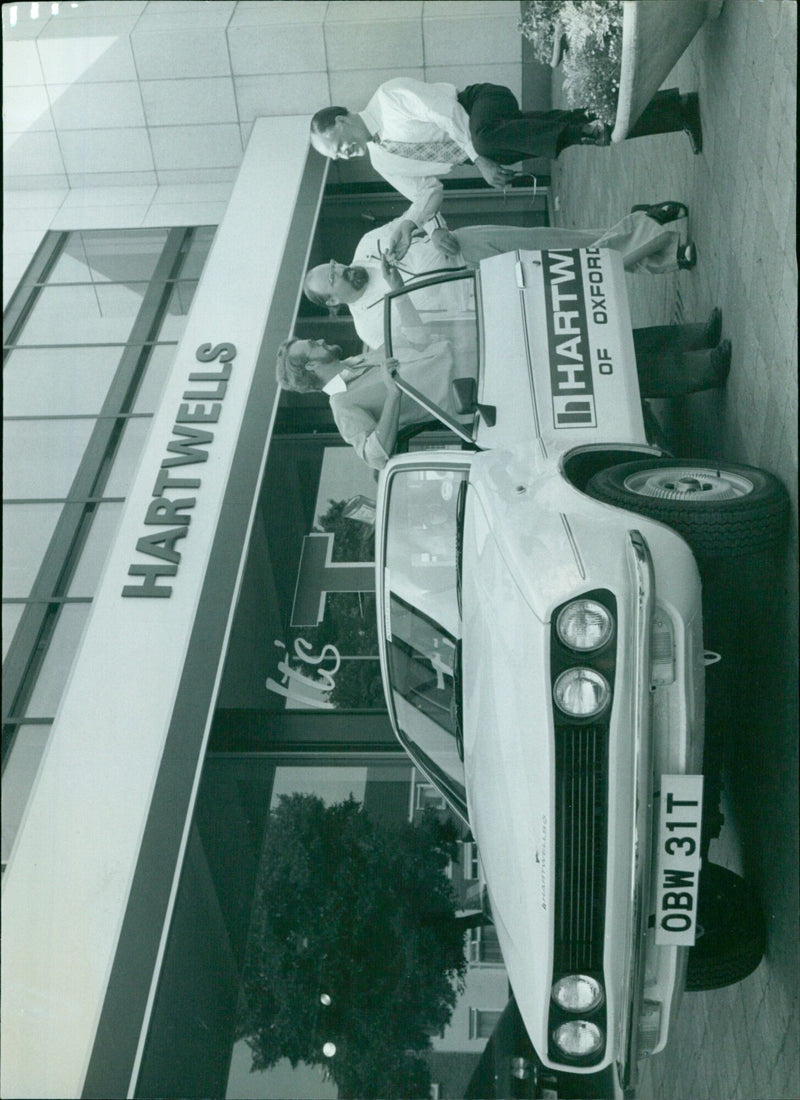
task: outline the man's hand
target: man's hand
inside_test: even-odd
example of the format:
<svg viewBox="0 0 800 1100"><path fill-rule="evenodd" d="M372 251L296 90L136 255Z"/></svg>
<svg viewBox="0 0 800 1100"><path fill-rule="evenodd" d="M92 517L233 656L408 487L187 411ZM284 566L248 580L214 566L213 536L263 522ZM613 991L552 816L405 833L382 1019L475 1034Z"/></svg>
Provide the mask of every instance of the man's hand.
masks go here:
<svg viewBox="0 0 800 1100"><path fill-rule="evenodd" d="M460 246L458 240L452 232L445 228L439 227L434 230L430 237L431 242L439 252L446 256L456 256L460 251Z"/></svg>
<svg viewBox="0 0 800 1100"><path fill-rule="evenodd" d="M394 231L389 240L388 246L384 251L387 256L392 260L397 261L403 258L411 244L413 235L419 231L416 223L410 220L404 220L400 224Z"/></svg>
<svg viewBox="0 0 800 1100"><path fill-rule="evenodd" d="M474 163L486 181L494 188L501 189L505 187L515 174L514 169L499 164L486 157L478 156Z"/></svg>
<svg viewBox="0 0 800 1100"><path fill-rule="evenodd" d="M388 394L400 394L400 390L394 377L399 366L399 361L395 358L388 358L381 366L381 375Z"/></svg>
<svg viewBox="0 0 800 1100"><path fill-rule="evenodd" d="M402 277L398 271L391 263L387 257L386 252L381 255L381 268L383 277L390 289L394 291L402 289L404 285Z"/></svg>

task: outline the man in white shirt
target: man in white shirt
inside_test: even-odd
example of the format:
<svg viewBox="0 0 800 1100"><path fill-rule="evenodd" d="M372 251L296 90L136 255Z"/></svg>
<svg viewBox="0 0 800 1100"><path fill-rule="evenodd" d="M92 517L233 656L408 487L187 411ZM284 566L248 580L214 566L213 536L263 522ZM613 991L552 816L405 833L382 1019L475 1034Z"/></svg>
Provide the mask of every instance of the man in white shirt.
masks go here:
<svg viewBox="0 0 800 1100"><path fill-rule="evenodd" d="M363 235L348 266L333 259L308 271L303 290L312 302L332 309L344 303L350 310L358 337L371 349L384 344L384 312L382 303L387 291L400 289L405 278L429 275L450 268L473 268L490 256L519 249L607 247L621 252L626 270L663 275L687 264L690 246L682 244L680 232L654 216L667 205L678 218L687 210L676 202L633 212L609 229L580 230L554 227L472 226L449 231L440 215L425 225L427 232L417 230L398 268L387 261L387 247L403 221L401 217ZM416 292L415 299L418 309L446 308L457 309L458 283L451 283Z"/></svg>
<svg viewBox="0 0 800 1100"><path fill-rule="evenodd" d="M451 83L425 83L409 78L397 78L381 84L363 111L354 114L342 106L325 107L311 118L311 143L321 154L336 160L368 155L375 169L412 202L393 246L394 259L402 258L410 243L412 233L439 210L444 192L439 177L450 172L455 164L472 162L492 187L504 187L515 173L507 166L529 157L553 157L572 144L609 144L609 129L582 110L521 112L511 89L489 83L471 85L459 93ZM688 135L695 153L702 150L702 135L697 94L681 96L676 89L658 92L629 133L629 137L684 130Z"/></svg>
<svg viewBox="0 0 800 1100"><path fill-rule="evenodd" d="M403 348L402 359L385 359L383 347L362 355L343 359L341 347L318 340L290 339L281 344L278 353L276 375L281 388L308 393L322 391L328 395L333 416L341 436L369 466L378 470L385 465L395 446L398 433L402 428L423 423L431 419L416 403L401 393L394 376L399 367L406 380L424 392L429 399L454 416L458 415L453 405L450 387L455 363L451 348L447 340L432 341L423 349Z"/></svg>

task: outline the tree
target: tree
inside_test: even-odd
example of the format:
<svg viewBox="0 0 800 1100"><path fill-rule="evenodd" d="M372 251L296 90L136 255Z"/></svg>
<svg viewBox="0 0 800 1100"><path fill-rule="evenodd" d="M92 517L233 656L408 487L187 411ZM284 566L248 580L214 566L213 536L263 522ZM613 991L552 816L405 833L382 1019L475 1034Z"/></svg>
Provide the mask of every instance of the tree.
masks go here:
<svg viewBox="0 0 800 1100"><path fill-rule="evenodd" d="M374 821L353 798L327 807L316 795L281 796L267 827L244 977L244 1008L237 1037L248 1039L255 1069L266 1069L285 1057L292 1063L325 1064L343 1096L426 1096L429 1078L419 1053L431 1047L430 1037L448 1024L466 972L463 931L455 917L455 899L444 869L456 851L457 829L430 812L416 825L391 826ZM337 1053L330 1061L321 1051L326 1040L336 1043ZM328 994L330 1005L321 1004L321 994Z"/></svg>

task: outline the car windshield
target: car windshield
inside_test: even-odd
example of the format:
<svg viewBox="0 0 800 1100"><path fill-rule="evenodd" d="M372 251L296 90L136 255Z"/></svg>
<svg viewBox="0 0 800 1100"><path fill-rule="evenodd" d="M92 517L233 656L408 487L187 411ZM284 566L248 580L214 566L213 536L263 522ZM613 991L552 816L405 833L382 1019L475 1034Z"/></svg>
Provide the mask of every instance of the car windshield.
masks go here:
<svg viewBox="0 0 800 1100"><path fill-rule="evenodd" d="M437 468L397 470L389 480L384 565L385 600L384 606L388 683L396 727L407 749L462 814L466 818L461 711L460 654L461 620L458 599L458 587L460 538L458 534L463 506L460 486L466 483L466 468Z"/></svg>
<svg viewBox="0 0 800 1100"><path fill-rule="evenodd" d="M429 411L467 440L474 439L475 412L459 413L452 384L454 380L477 388L479 368L479 335L476 302L475 276L473 272L460 272L422 280L400 293L388 296L385 301L385 339L387 351L399 360L401 380L411 388L406 390ZM436 369L421 365L418 371L408 364L420 359L420 350L427 352L425 362L435 358Z"/></svg>

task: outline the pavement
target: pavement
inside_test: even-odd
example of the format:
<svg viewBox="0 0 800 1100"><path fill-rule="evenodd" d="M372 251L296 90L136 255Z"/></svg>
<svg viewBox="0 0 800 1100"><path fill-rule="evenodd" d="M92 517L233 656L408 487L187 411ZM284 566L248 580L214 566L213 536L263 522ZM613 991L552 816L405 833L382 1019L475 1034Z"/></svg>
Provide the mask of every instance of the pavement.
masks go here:
<svg viewBox="0 0 800 1100"><path fill-rule="evenodd" d="M798 587L797 428L796 97L797 11L795 0L726 0L719 17L703 26L663 86L699 92L704 134L704 152L694 157L684 134L672 134L633 140L609 148L571 147L554 163L550 180L555 224L571 227L610 226L636 203L678 199L690 207L687 231L699 251L697 268L664 276L627 275L634 326L705 319L714 304L723 308L723 333L733 345L732 367L726 388L654 406L676 454L747 463L768 469L782 479L789 491L792 511L789 538L777 553L703 577L713 607L706 622L706 645L723 652L722 673L709 671L709 683L725 701L718 723L725 726L724 765L726 824L710 858L744 871L760 899L769 930L766 955L758 969L741 983L715 992L685 995L668 1049L648 1062L638 1094L641 1100L759 1100L800 1097L800 1014L798 1010L798 756L797 641ZM564 105L557 71L554 75L553 105Z"/></svg>

